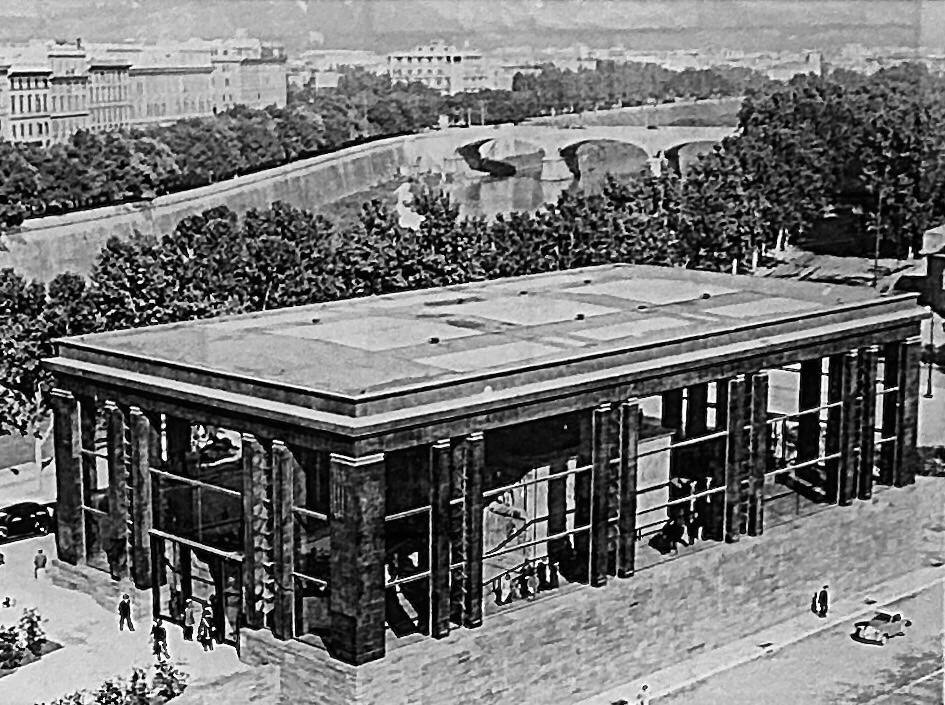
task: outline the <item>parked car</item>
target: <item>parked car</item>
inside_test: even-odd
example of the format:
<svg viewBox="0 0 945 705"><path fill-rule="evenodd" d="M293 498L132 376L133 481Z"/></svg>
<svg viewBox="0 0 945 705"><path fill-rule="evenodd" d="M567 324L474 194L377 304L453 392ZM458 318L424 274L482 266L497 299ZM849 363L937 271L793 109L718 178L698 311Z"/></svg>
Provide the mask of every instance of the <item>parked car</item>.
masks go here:
<svg viewBox="0 0 945 705"><path fill-rule="evenodd" d="M904 620L900 614L878 611L869 621L856 624L856 636L860 639L885 645L889 638L906 634L904 629L912 625L911 620Z"/></svg>
<svg viewBox="0 0 945 705"><path fill-rule="evenodd" d="M10 539L36 535L44 535L54 530L55 525L52 507L34 502L21 502L0 508L0 540Z"/></svg>

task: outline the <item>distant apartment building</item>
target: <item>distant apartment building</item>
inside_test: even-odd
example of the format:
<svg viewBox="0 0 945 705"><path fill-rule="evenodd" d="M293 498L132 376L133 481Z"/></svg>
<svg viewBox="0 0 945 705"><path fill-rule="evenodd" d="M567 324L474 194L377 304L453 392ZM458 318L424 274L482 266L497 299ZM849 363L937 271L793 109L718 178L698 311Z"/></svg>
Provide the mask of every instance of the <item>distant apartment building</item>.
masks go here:
<svg viewBox="0 0 945 705"><path fill-rule="evenodd" d="M131 81L130 74L131 62L112 58L92 58L89 62L89 129L93 131L103 131L122 128L131 124Z"/></svg>
<svg viewBox="0 0 945 705"><path fill-rule="evenodd" d="M433 42L406 52L398 52L388 55L388 74L393 82L418 82L446 94L485 89L492 87L483 63L483 56L479 53L459 50L454 46L439 42Z"/></svg>
<svg viewBox="0 0 945 705"><path fill-rule="evenodd" d="M63 141L79 130L87 129L89 125L89 88L88 59L79 39L75 44L55 43L48 48L47 56L51 72L49 80L49 109L50 143Z"/></svg>
<svg viewBox="0 0 945 705"><path fill-rule="evenodd" d="M286 104L286 59L282 46L270 45L253 38L239 37L231 39L207 41L196 40L170 45L96 44L85 45L81 42L36 42L26 45L0 47L0 137L13 142L44 145L64 141L79 130L102 131L144 125L170 123L180 119L208 116L240 104L255 108Z"/></svg>
<svg viewBox="0 0 945 705"><path fill-rule="evenodd" d="M10 67L8 64L0 63L0 140L10 141L11 137L9 133L10 127L10 96L9 79L8 75Z"/></svg>
<svg viewBox="0 0 945 705"><path fill-rule="evenodd" d="M129 70L129 78L131 85L131 125L165 124L184 119L206 116L213 113L210 76L213 70L209 65L159 64L132 66Z"/></svg>
<svg viewBox="0 0 945 705"><path fill-rule="evenodd" d="M13 64L8 73L10 109L10 129L9 134L12 142L45 146L50 143L50 120L49 105L50 83L52 71L45 65Z"/></svg>

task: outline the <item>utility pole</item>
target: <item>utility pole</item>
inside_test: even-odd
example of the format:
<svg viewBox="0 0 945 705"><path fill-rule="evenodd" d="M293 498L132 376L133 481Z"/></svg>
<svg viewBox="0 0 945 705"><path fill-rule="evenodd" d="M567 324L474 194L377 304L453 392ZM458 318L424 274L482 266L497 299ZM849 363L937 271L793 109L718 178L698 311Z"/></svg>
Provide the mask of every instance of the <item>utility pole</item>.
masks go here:
<svg viewBox="0 0 945 705"><path fill-rule="evenodd" d="M929 355L927 375L927 382L926 391L924 395L925 398L933 398L932 378L935 354L934 335L934 331L936 323L934 315L934 309L930 308L930 313L932 313L932 317L929 322L929 328L930 332L929 337Z"/></svg>
<svg viewBox="0 0 945 705"><path fill-rule="evenodd" d="M485 105L483 100L479 100L480 112L480 123L483 127L485 124Z"/></svg>
<svg viewBox="0 0 945 705"><path fill-rule="evenodd" d="M884 189L880 186L879 193L879 198L877 210L877 215L875 227L876 231L875 237L874 258L872 285L875 289L878 283L878 263L880 248L880 241L882 210L882 206Z"/></svg>

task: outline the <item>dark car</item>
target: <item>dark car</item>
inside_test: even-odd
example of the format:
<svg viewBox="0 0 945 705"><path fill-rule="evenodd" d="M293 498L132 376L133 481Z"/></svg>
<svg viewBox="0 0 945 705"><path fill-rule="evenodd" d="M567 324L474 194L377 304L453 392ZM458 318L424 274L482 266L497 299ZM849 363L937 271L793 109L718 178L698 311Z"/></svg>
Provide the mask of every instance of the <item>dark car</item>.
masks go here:
<svg viewBox="0 0 945 705"><path fill-rule="evenodd" d="M45 535L54 529L54 522L52 509L45 505L34 502L21 502L0 508L0 540L37 535Z"/></svg>

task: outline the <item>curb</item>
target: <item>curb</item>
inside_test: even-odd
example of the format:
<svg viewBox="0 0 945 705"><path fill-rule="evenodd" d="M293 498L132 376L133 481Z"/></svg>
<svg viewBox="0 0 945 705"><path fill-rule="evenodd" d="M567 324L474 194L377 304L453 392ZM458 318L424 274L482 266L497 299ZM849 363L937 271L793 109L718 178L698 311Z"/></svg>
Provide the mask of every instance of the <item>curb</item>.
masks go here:
<svg viewBox="0 0 945 705"><path fill-rule="evenodd" d="M912 586L907 590L882 599L871 605L864 605L853 611L848 610L842 615L819 623L817 628L807 629L765 649L750 652L746 655L664 689L651 693L652 702L692 687L715 676L745 664L776 653L785 648L816 634L844 623L869 610L878 608L905 599L945 581L945 570L941 567L936 567L937 576L931 580Z"/></svg>

